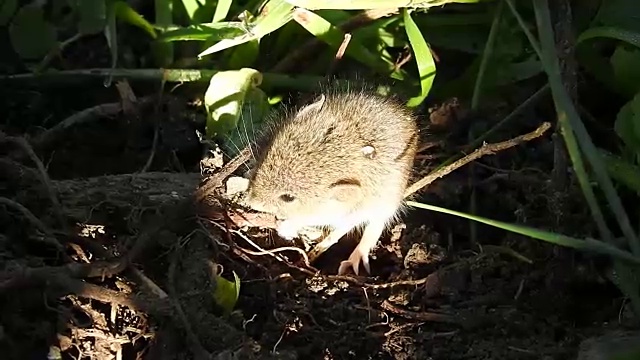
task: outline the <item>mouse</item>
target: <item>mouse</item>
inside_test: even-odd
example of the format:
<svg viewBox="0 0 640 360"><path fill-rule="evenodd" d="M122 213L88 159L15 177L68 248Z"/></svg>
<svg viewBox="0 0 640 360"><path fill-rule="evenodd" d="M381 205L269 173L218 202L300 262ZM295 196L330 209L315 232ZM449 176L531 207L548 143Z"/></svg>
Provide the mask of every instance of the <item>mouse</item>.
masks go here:
<svg viewBox="0 0 640 360"><path fill-rule="evenodd" d="M418 145L419 130L414 113L397 99L365 91L324 91L310 102L271 121L261 139L255 142L255 161L248 174L249 182L245 195L245 204L254 210L276 215L278 235L286 239L294 239L303 228L314 227L330 228L329 234L316 245L316 249L326 250L350 232L357 229L362 230L360 241L349 257L340 263L337 274L343 275L350 269L358 276L361 265L371 275L369 255L387 228L399 219L404 210L404 192L407 187Z"/></svg>

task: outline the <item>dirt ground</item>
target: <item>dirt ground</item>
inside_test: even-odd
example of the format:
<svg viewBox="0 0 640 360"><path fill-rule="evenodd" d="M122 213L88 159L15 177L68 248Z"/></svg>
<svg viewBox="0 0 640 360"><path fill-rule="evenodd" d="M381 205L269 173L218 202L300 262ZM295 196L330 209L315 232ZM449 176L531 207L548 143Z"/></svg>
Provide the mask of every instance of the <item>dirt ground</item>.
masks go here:
<svg viewBox="0 0 640 360"><path fill-rule="evenodd" d="M54 89L34 91L6 90L4 134L0 139L0 195L5 199L0 204L0 341L5 359L44 359L58 348L62 359L189 359L193 358L246 359L573 359L583 339L631 326L631 310L619 291L604 278L606 260L501 231L451 216L414 208L382 239L373 256L371 276L334 276L338 265L353 249L356 239L344 239L314 263L320 274L306 266L299 251L262 252L258 249L299 246L259 229L237 229L228 219L203 216L193 205L193 194L200 183L201 147L193 129L203 129L203 115L181 97L166 96L158 108L156 100L137 102L132 110L122 109L113 94ZM550 131L541 137L460 168L421 191L415 200L467 212L473 190L478 215L544 228L579 237L596 234L580 192L569 173L553 174L553 138ZM470 125L488 128L531 94L525 91L501 100L481 114L470 114L450 99L423 111L421 121L433 129L422 142L434 144L422 151L415 164L415 180L425 175L440 162L463 148ZM225 279L235 272L242 281L236 311L225 316L213 300L214 273L221 265ZM553 115L546 100L528 110L486 142L499 142L528 132ZM68 128L43 127L43 117L63 119L87 107L113 102L117 105ZM29 155L26 149L33 148L51 180L47 181ZM78 94L74 107L66 107L72 94ZM567 181L558 191L555 175ZM18 140L26 135L29 147Z"/></svg>

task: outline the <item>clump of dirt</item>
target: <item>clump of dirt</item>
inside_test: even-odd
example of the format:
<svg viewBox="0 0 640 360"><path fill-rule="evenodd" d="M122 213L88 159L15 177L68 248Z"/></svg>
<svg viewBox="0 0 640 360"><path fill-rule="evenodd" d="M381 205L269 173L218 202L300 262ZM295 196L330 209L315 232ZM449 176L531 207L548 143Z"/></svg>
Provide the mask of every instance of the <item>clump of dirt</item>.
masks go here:
<svg viewBox="0 0 640 360"><path fill-rule="evenodd" d="M209 357L217 359L567 359L575 357L579 342L606 329L625 328L631 324L631 312L618 290L602 277L607 262L520 236L434 212L415 209L385 235L372 255L372 274L366 277L334 276L338 263L352 251L357 235L338 243L313 264L320 273L306 265L300 250L262 251L295 244L278 239L272 232L237 228L227 216L203 218L194 206L193 195L201 180L198 165L203 152L194 132L204 126L195 112L180 98L148 99L133 104L115 103L110 110L71 125L33 134L27 144L7 135L0 136L0 192L1 316L0 341L8 359L39 358L58 350L63 358L184 359ZM563 197L557 197L549 179L553 152L550 133L476 161L473 166L462 167L421 191L416 200L462 211L468 210L471 191L475 192L476 211L480 216L554 229L574 236L595 233L577 186L571 183ZM466 146L466 129L472 124L492 125L501 115L470 114L459 101L448 101L424 115L425 125L440 128L422 141L425 145L416 163L416 180L430 172L434 166ZM213 299L219 270L230 281L234 271L243 282L234 312L226 315ZM540 122L535 113L523 115L523 120L494 134L487 142L498 142L533 130ZM45 165L40 169L28 150L32 148Z"/></svg>

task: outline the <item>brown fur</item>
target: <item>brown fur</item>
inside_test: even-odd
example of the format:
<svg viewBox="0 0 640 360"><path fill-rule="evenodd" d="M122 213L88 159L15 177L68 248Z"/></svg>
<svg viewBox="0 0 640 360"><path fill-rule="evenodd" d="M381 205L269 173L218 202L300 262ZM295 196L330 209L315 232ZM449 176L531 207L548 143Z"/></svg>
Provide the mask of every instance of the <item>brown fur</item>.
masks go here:
<svg viewBox="0 0 640 360"><path fill-rule="evenodd" d="M413 114L397 101L363 91L352 91L344 93L329 92L321 106L309 105L273 123L261 142L257 143L256 165L251 175L247 202L258 210L272 213L282 219L299 218L308 225L331 225L344 214L363 211L374 216L377 205L394 205L398 211L401 207L403 196L412 167L417 146L418 130ZM372 158L365 156L361 150L366 146L374 147L375 152ZM289 202L281 200L280 195L291 195L296 199Z"/></svg>

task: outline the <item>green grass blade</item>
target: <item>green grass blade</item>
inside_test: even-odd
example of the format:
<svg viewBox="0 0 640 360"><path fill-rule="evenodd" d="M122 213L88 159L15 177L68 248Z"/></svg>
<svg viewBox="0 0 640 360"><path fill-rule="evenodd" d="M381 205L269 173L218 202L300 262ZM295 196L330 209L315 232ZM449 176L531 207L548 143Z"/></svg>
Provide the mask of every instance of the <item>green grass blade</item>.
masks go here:
<svg viewBox="0 0 640 360"><path fill-rule="evenodd" d="M344 33L338 28L317 14L307 10L298 8L294 12L293 19L298 23L306 30L317 38L333 47L337 49L342 44L344 37ZM358 39L352 38L345 51L346 55L372 68L381 73L387 74L391 73L391 76L402 81L404 77L403 72L396 70L394 64L385 61L372 53L358 41Z"/></svg>
<svg viewBox="0 0 640 360"><path fill-rule="evenodd" d="M563 128L562 133L567 141L575 133L580 147L589 162L622 231L635 255L640 255L640 241L634 231L625 210L602 161L583 123L579 116L567 91L562 82L560 69L555 51L556 51L549 10L547 0L534 0L534 8L539 32L544 65L548 76L560 123ZM595 219L599 222L605 220Z"/></svg>
<svg viewBox="0 0 640 360"><path fill-rule="evenodd" d="M621 250L614 246L608 243L589 238L585 239L579 239L555 233L526 226L499 221L435 206L412 201L407 201L407 205L418 208L440 212L461 217L512 232L547 242L584 251L591 251L606 255L612 256L640 266L640 258L633 255L626 251Z"/></svg>
<svg viewBox="0 0 640 360"><path fill-rule="evenodd" d="M414 107L420 105L429 93L431 89L436 73L436 66L432 55L430 49L421 32L411 17L410 12L405 8L403 12L405 30L412 48L418 69L420 80L421 94L408 100L407 105L409 107Z"/></svg>
<svg viewBox="0 0 640 360"><path fill-rule="evenodd" d="M557 97L556 93L552 93L558 109L558 122L560 126L560 130L564 138L565 144L580 186L602 238L609 242L613 242L613 237L610 230L607 226L591 185L589 177L586 172L578 144L570 124L567 122L566 112L561 112L558 106ZM550 78L548 63L544 61L549 59L541 48L534 36L529 30L527 25L514 6L512 0L506 0L509 7L512 13L517 20L530 43L532 47L545 66L545 70Z"/></svg>
<svg viewBox="0 0 640 360"><path fill-rule="evenodd" d="M621 158L603 150L600 150L600 155L609 173L616 181L634 191L640 196L640 166L634 165L626 161Z"/></svg>
<svg viewBox="0 0 640 360"><path fill-rule="evenodd" d="M581 33L576 41L576 45L590 39L602 37L623 41L640 48L640 35L636 32L630 31L623 29L612 27L593 27L595 28L590 28Z"/></svg>
<svg viewBox="0 0 640 360"><path fill-rule="evenodd" d="M143 30L147 33L154 39L158 36L153 26L141 15L132 8L124 1L118 1L113 4L116 16L119 20L129 24L137 27Z"/></svg>
<svg viewBox="0 0 640 360"><path fill-rule="evenodd" d="M310 10L330 9L351 10L379 9L390 8L427 8L437 6L442 6L448 3L476 3L481 0L408 0L350 0L346 1L342 0L288 0L288 2L298 7Z"/></svg>
<svg viewBox="0 0 640 360"><path fill-rule="evenodd" d="M239 45L252 40L257 40L279 29L292 19L294 6L283 0L269 0L260 13L255 19L246 25L247 31L242 35L229 39L224 39L205 50L198 55L199 58Z"/></svg>
<svg viewBox="0 0 640 360"><path fill-rule="evenodd" d="M471 108L475 110L478 108L484 75L489 61L493 55L493 51L498 32L498 30L502 16L503 5L504 1L499 1L494 16L492 24L487 41L486 40L485 48L482 55L479 69L475 84L471 104Z"/></svg>
<svg viewBox="0 0 640 360"><path fill-rule="evenodd" d="M232 4L232 0L219 0L216 6L215 12L213 17L212 22L219 22L224 20L228 15Z"/></svg>
<svg viewBox="0 0 640 360"><path fill-rule="evenodd" d="M243 27L241 22L218 22L216 23L206 23L188 26L186 27L176 27L174 26L168 29L159 36L158 40L167 42L178 41L201 41L220 40L233 38L244 33Z"/></svg>

